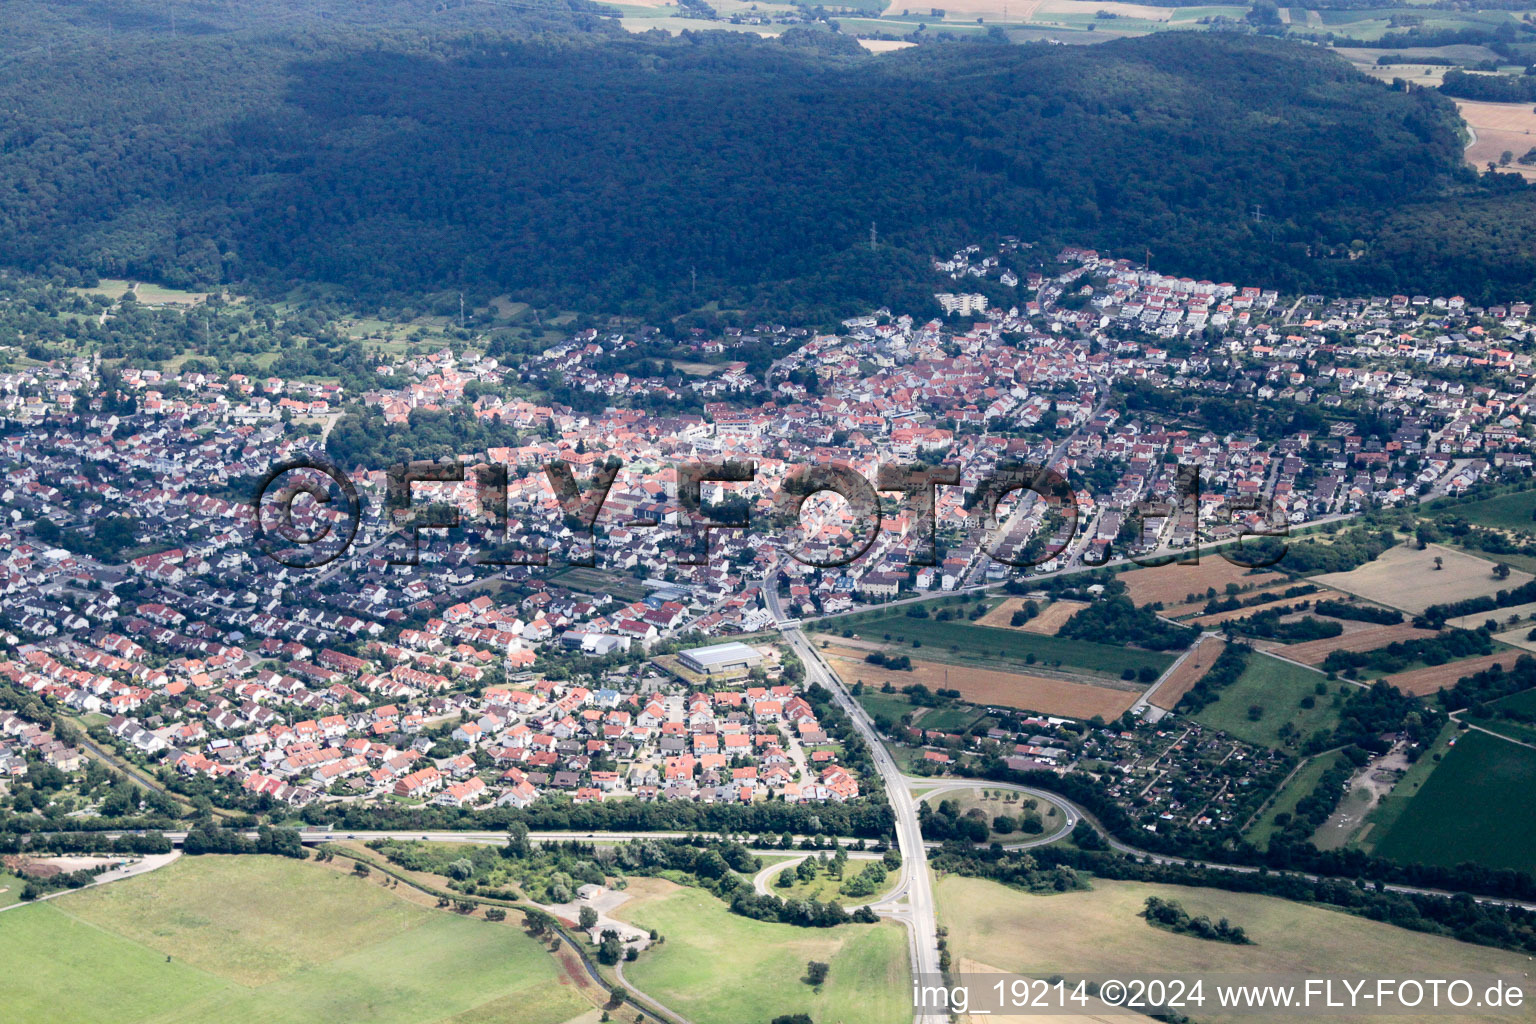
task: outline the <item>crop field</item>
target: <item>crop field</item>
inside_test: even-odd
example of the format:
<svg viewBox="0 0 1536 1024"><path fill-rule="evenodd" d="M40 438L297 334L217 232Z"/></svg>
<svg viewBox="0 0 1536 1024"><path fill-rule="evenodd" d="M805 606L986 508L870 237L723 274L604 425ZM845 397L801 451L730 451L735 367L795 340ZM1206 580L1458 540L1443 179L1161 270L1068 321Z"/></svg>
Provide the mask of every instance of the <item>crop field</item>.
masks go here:
<svg viewBox="0 0 1536 1024"><path fill-rule="evenodd" d="M1083 973L1125 977L1127 972L1182 973L1287 972L1376 976L1449 976L1457 973L1524 974L1530 967L1524 955L1411 931L1330 910L1271 897L1201 888L1094 879L1092 890L1038 897L986 880L947 875L936 884L940 923L949 929L948 941L960 971L1005 971L1043 978L1055 973ZM1227 919L1244 929L1256 944L1242 947L1156 930L1137 916L1149 895L1179 902L1190 914ZM1220 1015L1208 1005L1198 1018L1203 1021L1282 1020L1280 1016ZM1382 1024L1424 1019L1365 1015L1333 1017L1329 1020ZM1479 1019L1515 1020L1510 1016Z"/></svg>
<svg viewBox="0 0 1536 1024"><path fill-rule="evenodd" d="M1386 681L1406 693L1417 696L1429 695L1445 687L1454 685L1458 680L1497 664L1508 670L1521 656L1528 656L1525 652L1518 650L1504 650L1487 655L1454 661L1438 666L1429 666L1392 674L1385 676Z"/></svg>
<svg viewBox="0 0 1536 1024"><path fill-rule="evenodd" d="M1513 531L1536 530L1536 491L1521 491L1466 503L1445 506L1444 510L1465 518L1472 524ZM1536 112L1530 104L1468 104L1464 101L1457 101L1458 107L1466 105L1502 108L1515 106L1520 110L1518 127L1536 128ZM1523 148L1516 155L1523 153Z"/></svg>
<svg viewBox="0 0 1536 1024"><path fill-rule="evenodd" d="M913 671L891 670L853 658L836 656L835 650L829 650L827 661L847 685L861 680L869 687L877 688L887 681L898 688L919 682L933 690L941 688L958 690L964 700L980 705L1008 707L1051 715L1087 720L1097 715L1109 722L1131 707L1140 692L1038 675L950 665L913 659Z"/></svg>
<svg viewBox="0 0 1536 1024"><path fill-rule="evenodd" d="M1281 597L1285 590L1297 585L1293 581L1285 580L1277 584L1240 595L1240 599L1252 599L1262 596L1269 598L1266 602L1221 612L1191 617L1179 617L1182 623L1208 629L1226 622L1254 615L1272 607L1293 605L1301 601L1314 601L1338 598L1337 594L1321 588L1308 594L1291 599ZM1204 608L1203 602L1199 607Z"/></svg>
<svg viewBox="0 0 1536 1024"><path fill-rule="evenodd" d="M977 625L1006 628L1016 628L1026 632L1053 637L1061 627L1077 612L1089 606L1087 602L1063 599L1054 601L1045 606L1036 617L1019 627L1010 626L1011 615L1020 608L1027 599L1018 596L1005 601L978 620Z"/></svg>
<svg viewBox="0 0 1536 1024"><path fill-rule="evenodd" d="M1484 170L1489 162L1498 162L1505 151L1511 152L1516 159L1503 167L1505 171L1516 171L1528 180L1536 179L1536 166L1525 166L1516 161L1536 144L1536 113L1530 103L1495 103L1457 99L1456 106L1463 119L1473 130L1475 138L1466 149L1466 159L1475 169ZM1499 503L1504 498L1522 498L1525 511L1525 524L1513 528L1529 528L1531 524L1532 496L1528 494L1505 496L1488 500ZM1518 510L1522 502L1509 502L1503 512ZM1507 520L1508 516L1496 512L1492 514Z"/></svg>
<svg viewBox="0 0 1536 1024"><path fill-rule="evenodd" d="M1536 750L1474 731L1463 733L1375 846L1375 854L1395 860L1451 866L1469 860L1490 867L1530 871L1536 868L1536 806L1528 797L1536 786Z"/></svg>
<svg viewBox="0 0 1536 1024"><path fill-rule="evenodd" d="M1312 665L1321 664L1332 651L1339 650L1354 652L1374 650L1398 642L1429 637L1438 635L1438 630L1418 629L1406 622L1398 624L1383 626L1371 626L1335 637L1288 645L1281 648L1286 658Z"/></svg>
<svg viewBox="0 0 1536 1024"><path fill-rule="evenodd" d="M1500 708L1507 708L1511 710L1527 712L1536 712L1536 689L1529 689L1512 694L1495 702L1493 706Z"/></svg>
<svg viewBox="0 0 1536 1024"><path fill-rule="evenodd" d="M1532 602L1454 618L1446 620L1446 625L1454 628L1471 629L1478 629L1491 618L1502 624L1508 624L1512 618L1519 620L1531 620L1536 617L1536 602ZM1529 631L1534 622L1527 626L1525 631Z"/></svg>
<svg viewBox="0 0 1536 1024"><path fill-rule="evenodd" d="M753 920L731 913L719 899L699 889L683 888L655 879L632 880L632 899L614 911L614 916L639 927L657 929L666 941L624 970L634 985L699 1024L739 1024L763 1021L780 1014L807 1013L813 1020L854 1024L902 1024L912 1018L906 931L895 922L816 929ZM810 959L830 964L830 972L819 992L801 980Z"/></svg>
<svg viewBox="0 0 1536 1024"><path fill-rule="evenodd" d="M519 928L416 906L370 881L315 864L268 857L185 857L152 873L6 913L0 925L0 956L7 965L0 992L7 1018L37 1024L111 1020L114 1024L224 1020L303 1024L317 1020L366 1020L388 1024L427 1024L504 1001L517 1004L519 1024L559 1024L589 1011L592 1005L561 977L555 961Z"/></svg>
<svg viewBox="0 0 1536 1024"><path fill-rule="evenodd" d="M1530 573L1514 570L1505 581L1492 576L1493 562L1441 545L1431 545L1421 552L1411 545L1399 544L1385 551L1375 560L1348 572L1324 574L1313 578L1317 582L1415 615L1431 605L1493 594L1502 589L1511 589L1535 578ZM1434 562L1436 557L1443 559L1443 568L1436 570Z"/></svg>
<svg viewBox="0 0 1536 1024"><path fill-rule="evenodd" d="M1251 656L1247 667L1238 679L1220 691L1220 698L1193 716L1206 726L1224 731L1240 740L1258 745L1281 748L1286 745L1278 731L1287 723L1293 726L1299 739L1304 740L1319 730L1333 730L1339 722L1338 710L1333 705L1333 696L1348 684L1327 681L1323 674L1256 652ZM1256 722L1250 716L1250 707L1262 708L1262 713ZM1305 697L1315 698L1311 709L1300 706ZM1322 695L1316 694L1316 685L1322 682L1328 692Z"/></svg>
<svg viewBox="0 0 1536 1024"><path fill-rule="evenodd" d="M1129 595L1137 606L1160 601L1166 606L1183 603L1189 594L1203 595L1212 587L1223 594L1228 583L1234 583L1247 590L1284 580L1284 574L1268 571L1250 574L1250 570L1233 564L1218 556L1202 558L1198 565L1170 565L1137 569L1122 573L1119 577L1127 586Z"/></svg>
<svg viewBox="0 0 1536 1024"><path fill-rule="evenodd" d="M1174 669L1158 688L1150 699L1150 703L1161 708L1172 710L1178 702L1212 667L1225 649L1226 642L1216 637L1206 637L1199 641L1195 651Z"/></svg>
<svg viewBox="0 0 1536 1024"><path fill-rule="evenodd" d="M1038 635L1015 629L976 625L964 620L940 621L934 618L917 618L906 615L900 608L843 617L821 625L835 624L839 629L848 629L866 641L884 643L898 653L958 665L1028 671L1032 665L1060 667L1089 674L1118 679L1124 671L1150 667L1161 673L1174 659L1172 655L1065 638Z"/></svg>
<svg viewBox="0 0 1536 1024"><path fill-rule="evenodd" d="M1352 845L1373 854L1376 843L1390 831L1443 758L1452 749L1450 745L1460 734L1458 726L1448 722L1415 761L1410 765L1392 788L1378 799L1375 807L1368 813L1365 823L1352 839Z"/></svg>

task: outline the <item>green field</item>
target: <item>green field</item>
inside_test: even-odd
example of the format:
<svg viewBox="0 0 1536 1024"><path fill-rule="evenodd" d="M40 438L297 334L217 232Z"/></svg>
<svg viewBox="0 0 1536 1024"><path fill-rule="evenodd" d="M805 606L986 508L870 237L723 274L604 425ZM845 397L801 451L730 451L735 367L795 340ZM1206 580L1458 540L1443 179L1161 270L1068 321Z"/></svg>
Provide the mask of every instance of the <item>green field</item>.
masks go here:
<svg viewBox="0 0 1536 1024"><path fill-rule="evenodd" d="M1347 684L1327 683L1329 694L1318 697L1315 692L1316 683L1327 682L1323 674L1256 652L1241 676L1232 684L1221 690L1219 699L1195 715L1196 720L1209 727L1222 730L1243 741L1279 749L1287 745L1280 735L1280 728L1288 722L1297 730L1292 739L1302 743L1317 731L1335 729L1339 720L1337 709L1332 706L1333 694ZM1250 720L1249 709L1256 704L1265 710L1258 721ZM1299 704L1306 696L1315 696L1315 706L1310 710Z"/></svg>
<svg viewBox="0 0 1536 1024"><path fill-rule="evenodd" d="M625 968L625 976L637 987L698 1024L762 1024L780 1014L808 1013L814 1021L847 1024L904 1024L912 1019L906 931L891 921L874 925L848 924L825 930L751 920L731 913L719 899L696 888L673 888L645 879L644 890L654 894L619 908L615 915L640 927L658 929L666 941ZM811 959L829 963L831 972L819 992L801 980Z"/></svg>
<svg viewBox="0 0 1536 1024"><path fill-rule="evenodd" d="M1503 495L1448 507L1445 511L1463 517L1473 524L1495 528L1513 530L1536 530L1536 523L1532 517L1536 510L1536 492L1528 491Z"/></svg>
<svg viewBox="0 0 1536 1024"><path fill-rule="evenodd" d="M960 972L1017 972L1033 977L1079 973L1124 977L1133 971L1157 974L1291 972L1392 977L1483 973L1519 976L1530 969L1526 955L1412 931L1336 911L1266 896L1187 886L1161 885L1094 879L1092 890L1036 896L986 880L947 875L935 887L941 925L949 927L948 944ZM1148 896L1179 902L1189 914L1223 918L1245 929L1255 945L1239 946L1173 934L1153 927L1138 916ZM1193 1019L1211 1024L1298 1021L1306 1018L1273 1013L1224 1013L1209 1003ZM1428 1018L1374 1016L1367 1012L1325 1018L1337 1024L1421 1020ZM1052 1020L1143 1020L1120 1011L1101 1017L1089 1012ZM1526 1009L1498 1016L1461 1014L1446 1020L1518 1020Z"/></svg>
<svg viewBox="0 0 1536 1024"><path fill-rule="evenodd" d="M388 1024L425 1024L501 1003L516 1006L518 1024L559 1024L590 1010L591 1004L559 980L555 961L518 928L416 906L368 881L320 865L270 857L187 857L146 875L7 912L0 920L0 958L7 966L0 991L7 1018L37 1024L239 1021L304 1024L318 1020L363 1020Z"/></svg>
<svg viewBox="0 0 1536 1024"><path fill-rule="evenodd" d="M1273 802L1245 833L1245 838L1259 848L1266 848L1270 839L1279 829L1275 820L1280 813L1292 814L1300 802L1315 789L1325 772L1332 767L1344 756L1342 751L1334 751L1310 759L1300 768L1276 797Z"/></svg>
<svg viewBox="0 0 1536 1024"><path fill-rule="evenodd" d="M1376 843L1394 827L1397 821L1450 748L1449 743L1460 734L1456 724L1448 722L1426 749L1368 815L1363 829L1354 837L1353 844L1366 852L1374 852Z"/></svg>
<svg viewBox="0 0 1536 1024"><path fill-rule="evenodd" d="M843 884L850 881L874 861L862 859L850 859L845 866L843 879L836 879L823 867L810 882L797 880L789 888L781 888L776 884L786 872L794 876L793 868L775 874L769 883L771 893L783 899L835 901L847 907L878 901L895 888L900 880L900 869L888 872L885 882L878 886L873 894L860 897L847 896L843 891Z"/></svg>
<svg viewBox="0 0 1536 1024"><path fill-rule="evenodd" d="M1509 720L1486 718L1467 717L1463 720L1469 723L1502 735L1518 742L1536 746L1536 725Z"/></svg>
<svg viewBox="0 0 1536 1024"><path fill-rule="evenodd" d="M1531 713L1536 713L1536 689L1529 689L1512 694L1495 701L1492 706Z"/></svg>
<svg viewBox="0 0 1536 1024"><path fill-rule="evenodd" d="M1487 867L1536 870L1536 807L1529 798L1536 784L1536 751L1478 732L1464 732L1375 846L1375 854L1398 861L1445 865L1474 861Z"/></svg>
<svg viewBox="0 0 1536 1024"><path fill-rule="evenodd" d="M942 621L908 616L901 608L836 618L813 626L828 632L850 630L864 640L880 642L889 634L889 642L910 649L911 656L954 664L986 666L1016 671L1055 666L1116 678L1128 669L1135 671L1148 666L1161 673L1175 660L1172 655L1025 632L1012 629L977 625L965 620Z"/></svg>

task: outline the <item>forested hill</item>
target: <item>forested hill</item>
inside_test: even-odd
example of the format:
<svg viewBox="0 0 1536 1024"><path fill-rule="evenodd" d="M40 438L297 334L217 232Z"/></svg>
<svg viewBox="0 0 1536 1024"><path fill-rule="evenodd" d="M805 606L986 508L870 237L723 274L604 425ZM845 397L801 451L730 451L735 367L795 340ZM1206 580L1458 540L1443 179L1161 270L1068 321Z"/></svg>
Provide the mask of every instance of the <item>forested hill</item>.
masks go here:
<svg viewBox="0 0 1536 1024"><path fill-rule="evenodd" d="M482 28L307 26L302 30L77 33L68 45L14 47L0 65L0 264L77 267L179 283L242 280L279 289L300 280L336 283L369 303L460 286L479 297L505 291L549 305L660 316L706 303L818 319L873 303L916 302L933 289L926 257L999 234L1152 253L1158 269L1317 290L1460 292L1474 298L1527 291L1536 271L1514 227L1533 220L1527 195L1489 191L1463 169L1453 107L1433 90L1398 91L1358 75L1324 49L1263 38L1173 32L1089 47L952 44L859 58L728 33L632 37L587 14L534 19L509 33ZM1511 228L1488 248L1450 237L1479 216ZM1355 238L1369 243L1364 259L1339 258ZM1472 196L1448 203L1447 188Z"/></svg>

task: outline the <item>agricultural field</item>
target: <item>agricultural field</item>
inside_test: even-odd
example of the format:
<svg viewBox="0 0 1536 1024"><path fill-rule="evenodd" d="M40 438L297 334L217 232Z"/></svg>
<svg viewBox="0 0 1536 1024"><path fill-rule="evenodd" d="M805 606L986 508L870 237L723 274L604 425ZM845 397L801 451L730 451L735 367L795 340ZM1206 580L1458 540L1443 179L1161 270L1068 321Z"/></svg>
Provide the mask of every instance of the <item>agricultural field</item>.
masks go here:
<svg viewBox="0 0 1536 1024"><path fill-rule="evenodd" d="M1499 708L1506 708L1511 710L1531 713L1536 711L1536 689L1529 689L1512 694L1496 701L1493 706Z"/></svg>
<svg viewBox="0 0 1536 1024"><path fill-rule="evenodd" d="M941 924L949 928L949 943L960 972L1014 972L1040 978L1056 973L1084 973L1123 977L1132 972L1180 973L1269 972L1401 976L1485 973L1519 976L1530 968L1524 955L1397 928L1391 925L1271 897L1201 888L1094 879L1092 890L1039 897L986 880L949 875L938 882L936 892ZM1190 914L1227 919L1244 929L1256 944L1245 947L1207 941L1154 928L1138 916L1149 896L1178 901ZM1361 1014L1329 1019L1379 1024L1423 1019ZM1222 1015L1207 1007L1198 1019L1215 1022L1255 1020L1254 1016ZM1458 1021L1519 1019L1514 1016L1477 1018L1460 1014Z"/></svg>
<svg viewBox="0 0 1536 1024"><path fill-rule="evenodd" d="M1484 625L1491 618L1502 624L1507 624L1512 619L1528 621L1536 617L1536 602L1501 608L1491 611L1462 616L1446 620L1446 625L1454 628L1477 629ZM1528 632L1536 622L1531 622L1521 633Z"/></svg>
<svg viewBox="0 0 1536 1024"><path fill-rule="evenodd" d="M1210 587L1223 594L1228 583L1235 583L1245 591L1284 580L1284 574L1270 571L1254 571L1233 564L1218 556L1211 556L1201 560L1197 565L1170 565L1136 569L1122 573L1118 578L1126 584L1131 599L1138 605L1160 602L1166 607L1184 603L1189 594L1201 595L1201 604Z"/></svg>
<svg viewBox="0 0 1536 1024"><path fill-rule="evenodd" d="M1412 614L1418 614L1431 605L1493 594L1500 590L1512 589L1535 578L1529 573L1514 569L1506 580L1497 579L1492 575L1493 562L1446 546L1435 544L1422 551L1409 544L1399 544L1385 551L1377 559L1348 572L1323 574L1313 578L1316 582ZM1441 558L1443 568L1436 570L1434 560Z"/></svg>
<svg viewBox="0 0 1536 1024"><path fill-rule="evenodd" d="M1506 649L1491 654L1454 661L1437 666L1426 666L1384 676L1385 681L1406 693L1417 696L1427 696L1443 688L1454 685L1460 679L1484 670L1496 664L1508 670L1520 657L1528 656L1524 651Z"/></svg>
<svg viewBox="0 0 1536 1024"><path fill-rule="evenodd" d="M1536 166L1521 165L1517 159L1536 146L1536 111L1530 103L1497 103L1456 99L1456 108L1472 131L1473 138L1466 150L1466 159L1475 169L1485 170L1490 162L1499 163L1504 152L1511 152L1515 159L1502 167L1504 171L1518 173L1527 180L1536 180ZM1531 495L1506 496L1523 498L1526 510L1526 521L1523 528L1530 528Z"/></svg>
<svg viewBox="0 0 1536 1024"><path fill-rule="evenodd" d="M1259 848L1267 848L1270 839L1280 828L1276 820L1279 814L1293 814L1298 804L1313 792L1323 775L1344 756L1342 751L1334 751L1308 759L1303 763L1244 834L1245 838Z"/></svg>
<svg viewBox="0 0 1536 1024"><path fill-rule="evenodd" d="M1529 872L1536 868L1536 807L1528 797L1536 788L1536 750L1476 731L1463 732L1387 831L1375 843L1374 853L1392 860L1450 866L1470 860L1494 868L1509 868Z"/></svg>
<svg viewBox="0 0 1536 1024"><path fill-rule="evenodd" d="M892 670L865 662L859 657L838 655L839 647L824 652L830 665L847 686L862 680L868 690L888 682L898 688L920 682L931 690L943 688L957 690L964 700L978 705L1007 707L1084 720L1098 716L1109 722L1133 706L1139 692L1071 680L1038 675L945 664L914 659L912 671Z"/></svg>
<svg viewBox="0 0 1536 1024"><path fill-rule="evenodd" d="M1226 647L1225 641L1213 636L1201 638L1191 652L1163 681L1148 701L1157 707L1172 710L1183 696L1211 669Z"/></svg>
<svg viewBox="0 0 1536 1024"><path fill-rule="evenodd" d="M1339 715L1333 698L1350 684L1327 681L1323 674L1256 652L1251 656L1247 667L1235 682L1220 691L1219 699L1195 714L1195 719L1210 728L1218 729L1246 742L1279 749L1288 746L1280 730L1288 724L1295 730L1291 737L1299 743L1319 731L1330 731L1337 727ZM1256 721L1249 712L1255 706L1263 710ZM1312 708L1304 708L1301 701L1310 697L1315 702ZM1315 691L1320 682L1328 692L1319 696Z"/></svg>
<svg viewBox="0 0 1536 1024"><path fill-rule="evenodd" d="M864 642L884 644L895 653L963 666L1029 671L1033 667L1057 667L1091 676L1118 680L1125 670L1138 671L1147 666L1160 673L1174 661L1173 655L1072 639L1039 635L1015 629L977 625L962 618L948 621L908 616L901 608L837 618L817 625L849 630Z"/></svg>
<svg viewBox="0 0 1536 1024"><path fill-rule="evenodd" d="M899 923L850 924L824 930L758 921L732 914L718 898L698 889L680 887L658 879L632 879L629 899L613 915L638 927L658 930L666 941L624 969L633 985L699 1024L742 1024L783 1014L806 1013L814 1020L851 1024L904 1024L911 1019L907 934ZM811 959L830 964L828 978L818 991L801 980Z"/></svg>
<svg viewBox="0 0 1536 1024"><path fill-rule="evenodd" d="M1019 610L1028 599L1023 597L1011 597L976 621L978 625L1003 628L1016 628L1026 632L1053 637L1072 615L1088 606L1087 602L1063 599L1046 603L1036 617L1018 627L1012 627L1010 623L1013 613Z"/></svg>
<svg viewBox="0 0 1536 1024"><path fill-rule="evenodd" d="M1368 853L1374 852L1376 843L1390 831L1443 758L1452 749L1450 745L1461 733L1455 723L1447 723L1423 753L1410 765L1390 791L1383 795L1368 814L1365 822L1350 843Z"/></svg>
<svg viewBox="0 0 1536 1024"><path fill-rule="evenodd" d="M1367 624L1366 628L1345 632L1339 636L1277 647L1288 659L1311 665L1320 665L1330 653L1336 650L1355 652L1375 650L1399 642L1436 636L1438 631L1417 628L1406 622L1400 624L1381 626ZM1324 621L1337 621L1321 615Z"/></svg>
<svg viewBox="0 0 1536 1024"><path fill-rule="evenodd" d="M1294 598L1283 598L1284 591L1299 585L1290 579L1282 581L1238 595L1240 600L1253 600L1264 596L1268 601L1221 612L1189 616L1187 610L1190 604L1171 610L1171 615L1183 623L1209 629L1229 621L1247 617L1274 607L1291 605L1304 601L1313 601L1333 599L1340 596L1321 588L1308 594ZM1200 601L1193 606L1193 610L1203 611L1206 601ZM1164 614L1169 616L1170 610L1164 609Z"/></svg>
<svg viewBox="0 0 1536 1024"><path fill-rule="evenodd" d="M0 1001L12 1018L38 1024L109 1020L115 1023L260 1020L274 1023L364 1019L389 1024L426 1024L500 1004L517 1006L519 1024L561 1024L593 1008L560 974L556 961L518 928L418 906L370 881L318 864L266 857L185 857L155 872L8 912L0 926L0 956L9 967L0 983Z"/></svg>
<svg viewBox="0 0 1536 1024"><path fill-rule="evenodd" d="M1465 503L1445 506L1435 510L1454 514L1475 525L1511 531L1536 531L1536 491L1521 491ZM1477 104L1481 106L1502 107L1520 107L1523 117L1531 122L1526 127L1536 128L1536 111L1528 104ZM1458 107L1464 106L1465 101L1458 101ZM1526 146L1536 145L1536 138ZM1524 148L1515 155L1524 153Z"/></svg>

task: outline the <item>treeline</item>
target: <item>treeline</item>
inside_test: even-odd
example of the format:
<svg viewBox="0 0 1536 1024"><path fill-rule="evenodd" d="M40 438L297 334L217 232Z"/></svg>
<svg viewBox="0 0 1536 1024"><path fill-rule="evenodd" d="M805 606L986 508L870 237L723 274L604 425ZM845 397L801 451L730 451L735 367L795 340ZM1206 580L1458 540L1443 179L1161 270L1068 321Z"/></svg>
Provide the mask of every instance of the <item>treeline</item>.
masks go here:
<svg viewBox="0 0 1536 1024"><path fill-rule="evenodd" d="M1299 642L1336 637L1342 634L1343 627L1341 623L1314 618L1309 616L1291 622L1281 622L1282 616L1307 609L1310 602L1303 602L1297 605L1270 608L1246 617L1229 620L1221 624L1223 629L1246 636L1276 640L1287 643Z"/></svg>
<svg viewBox="0 0 1536 1024"><path fill-rule="evenodd" d="M1223 597L1211 597L1203 609L1202 614L1215 614L1247 607L1253 607L1317 592L1318 586L1311 584L1302 584L1278 593L1263 593L1251 595L1247 597L1239 597L1239 592L1232 592ZM1228 587L1237 587L1235 583Z"/></svg>
<svg viewBox="0 0 1536 1024"><path fill-rule="evenodd" d="M1462 678L1454 686L1437 691L1436 698L1439 705L1447 711L1469 710L1475 717L1486 717L1495 712L1489 705L1502 698L1536 686L1536 658L1522 654L1508 670L1496 664L1481 671ZM1498 716L1526 720L1536 717L1500 708Z"/></svg>
<svg viewBox="0 0 1536 1024"><path fill-rule="evenodd" d="M1033 857L1030 852L1020 852L1001 856L995 851L984 851L963 842L945 842L939 850L929 855L929 863L936 872L950 872L971 877L984 877L1027 892L1042 893L1080 891L1090 888L1088 877L1069 864L1058 861L1049 864L1047 859Z"/></svg>
<svg viewBox="0 0 1536 1024"><path fill-rule="evenodd" d="M910 657L906 655L888 655L883 652L876 651L865 655L864 662L897 671L912 671L912 662Z"/></svg>
<svg viewBox="0 0 1536 1024"><path fill-rule="evenodd" d="M428 831L439 830L499 830L516 821L538 831L690 831L852 836L873 839L894 835L894 818L888 803L869 796L844 803L799 804L771 801L747 805L694 803L682 801L610 801L577 805L559 797L546 797L524 809L492 808L473 811L453 808L392 806L364 807L353 804L311 804L300 813L306 824L333 824L340 829L357 831L378 830Z"/></svg>
<svg viewBox="0 0 1536 1024"><path fill-rule="evenodd" d="M1153 925L1175 933L1211 941L1216 941L1239 945L1253 944L1241 926L1232 926L1225 917L1213 923L1204 915L1193 917L1176 901L1163 899L1154 896L1147 898L1140 915Z"/></svg>
<svg viewBox="0 0 1536 1024"><path fill-rule="evenodd" d="M1476 614L1536 601L1536 579L1507 590L1500 590L1491 596L1486 595L1453 602L1431 605L1414 619L1414 624L1426 628L1441 628L1448 619Z"/></svg>
<svg viewBox="0 0 1536 1024"><path fill-rule="evenodd" d="M1279 812L1274 820L1278 828L1278 838L1270 841L1285 844L1310 843L1317 829L1325 823L1337 808L1346 791L1346 787L1355 770L1370 757L1362 748L1353 747L1325 771L1311 790L1298 803L1293 812Z"/></svg>
<svg viewBox="0 0 1536 1024"><path fill-rule="evenodd" d="M183 843L183 851L189 855L216 854L268 854L303 859L307 856L297 830L264 826L258 828L256 838L252 839L240 830L213 826L199 826L189 830Z"/></svg>
<svg viewBox="0 0 1536 1024"><path fill-rule="evenodd" d="M1327 544L1287 538L1265 537L1243 541L1244 555L1252 562L1273 560L1274 567L1300 574L1345 572L1372 561L1398 542L1392 530L1361 526L1335 533Z"/></svg>
<svg viewBox="0 0 1536 1024"><path fill-rule="evenodd" d="M1237 680L1246 667L1253 649L1244 644L1234 642L1228 643L1211 667L1178 702L1177 709L1181 714L1193 714L1219 699L1221 690Z"/></svg>
<svg viewBox="0 0 1536 1024"><path fill-rule="evenodd" d="M1326 671L1342 673L1351 678L1363 671L1385 673L1401 671L1417 661L1427 665L1440 665L1457 659L1492 653L1493 644L1487 633L1480 630L1449 629L1435 636L1394 642L1384 647L1363 651L1335 650L1328 653L1321 666Z"/></svg>
<svg viewBox="0 0 1536 1024"><path fill-rule="evenodd" d="M173 848L171 841L158 831L139 833L128 833L112 836L90 833L31 833L23 835L0 833L0 853L24 853L128 855L161 854L170 852Z"/></svg>
<svg viewBox="0 0 1536 1024"><path fill-rule="evenodd" d="M1450 96L1477 101L1515 103L1536 103L1536 76L1470 73L1458 68L1452 68L1446 72L1439 87L1440 91Z"/></svg>
<svg viewBox="0 0 1536 1024"><path fill-rule="evenodd" d="M1093 603L1075 613L1058 631L1059 636L1106 644L1134 646L1157 651L1187 648L1199 634L1199 628L1179 626L1162 619L1149 608L1136 606L1128 596L1116 595Z"/></svg>
<svg viewBox="0 0 1536 1024"><path fill-rule="evenodd" d="M1016 854L997 850L959 849L950 844L932 858L936 865L942 861L944 870L1001 881L1016 867L1009 862L1027 858L1035 869L1062 867L1108 879L1215 888L1234 892L1267 895L1294 901L1331 907L1365 918L1421 932L1449 936L1465 942L1536 953L1536 912L1513 906L1481 903L1466 895L1443 897L1387 891L1385 883L1399 879L1378 879L1375 884L1357 884L1352 877L1311 879L1297 872L1308 868L1272 872L1235 871L1174 862L1154 862L1101 850L1075 849L1059 843ZM1406 884L1432 885L1421 881Z"/></svg>
<svg viewBox="0 0 1536 1024"><path fill-rule="evenodd" d="M1361 621L1384 625L1400 624L1403 620L1403 614L1396 610L1357 603L1334 600L1319 600L1315 607L1316 613L1337 618Z"/></svg>

